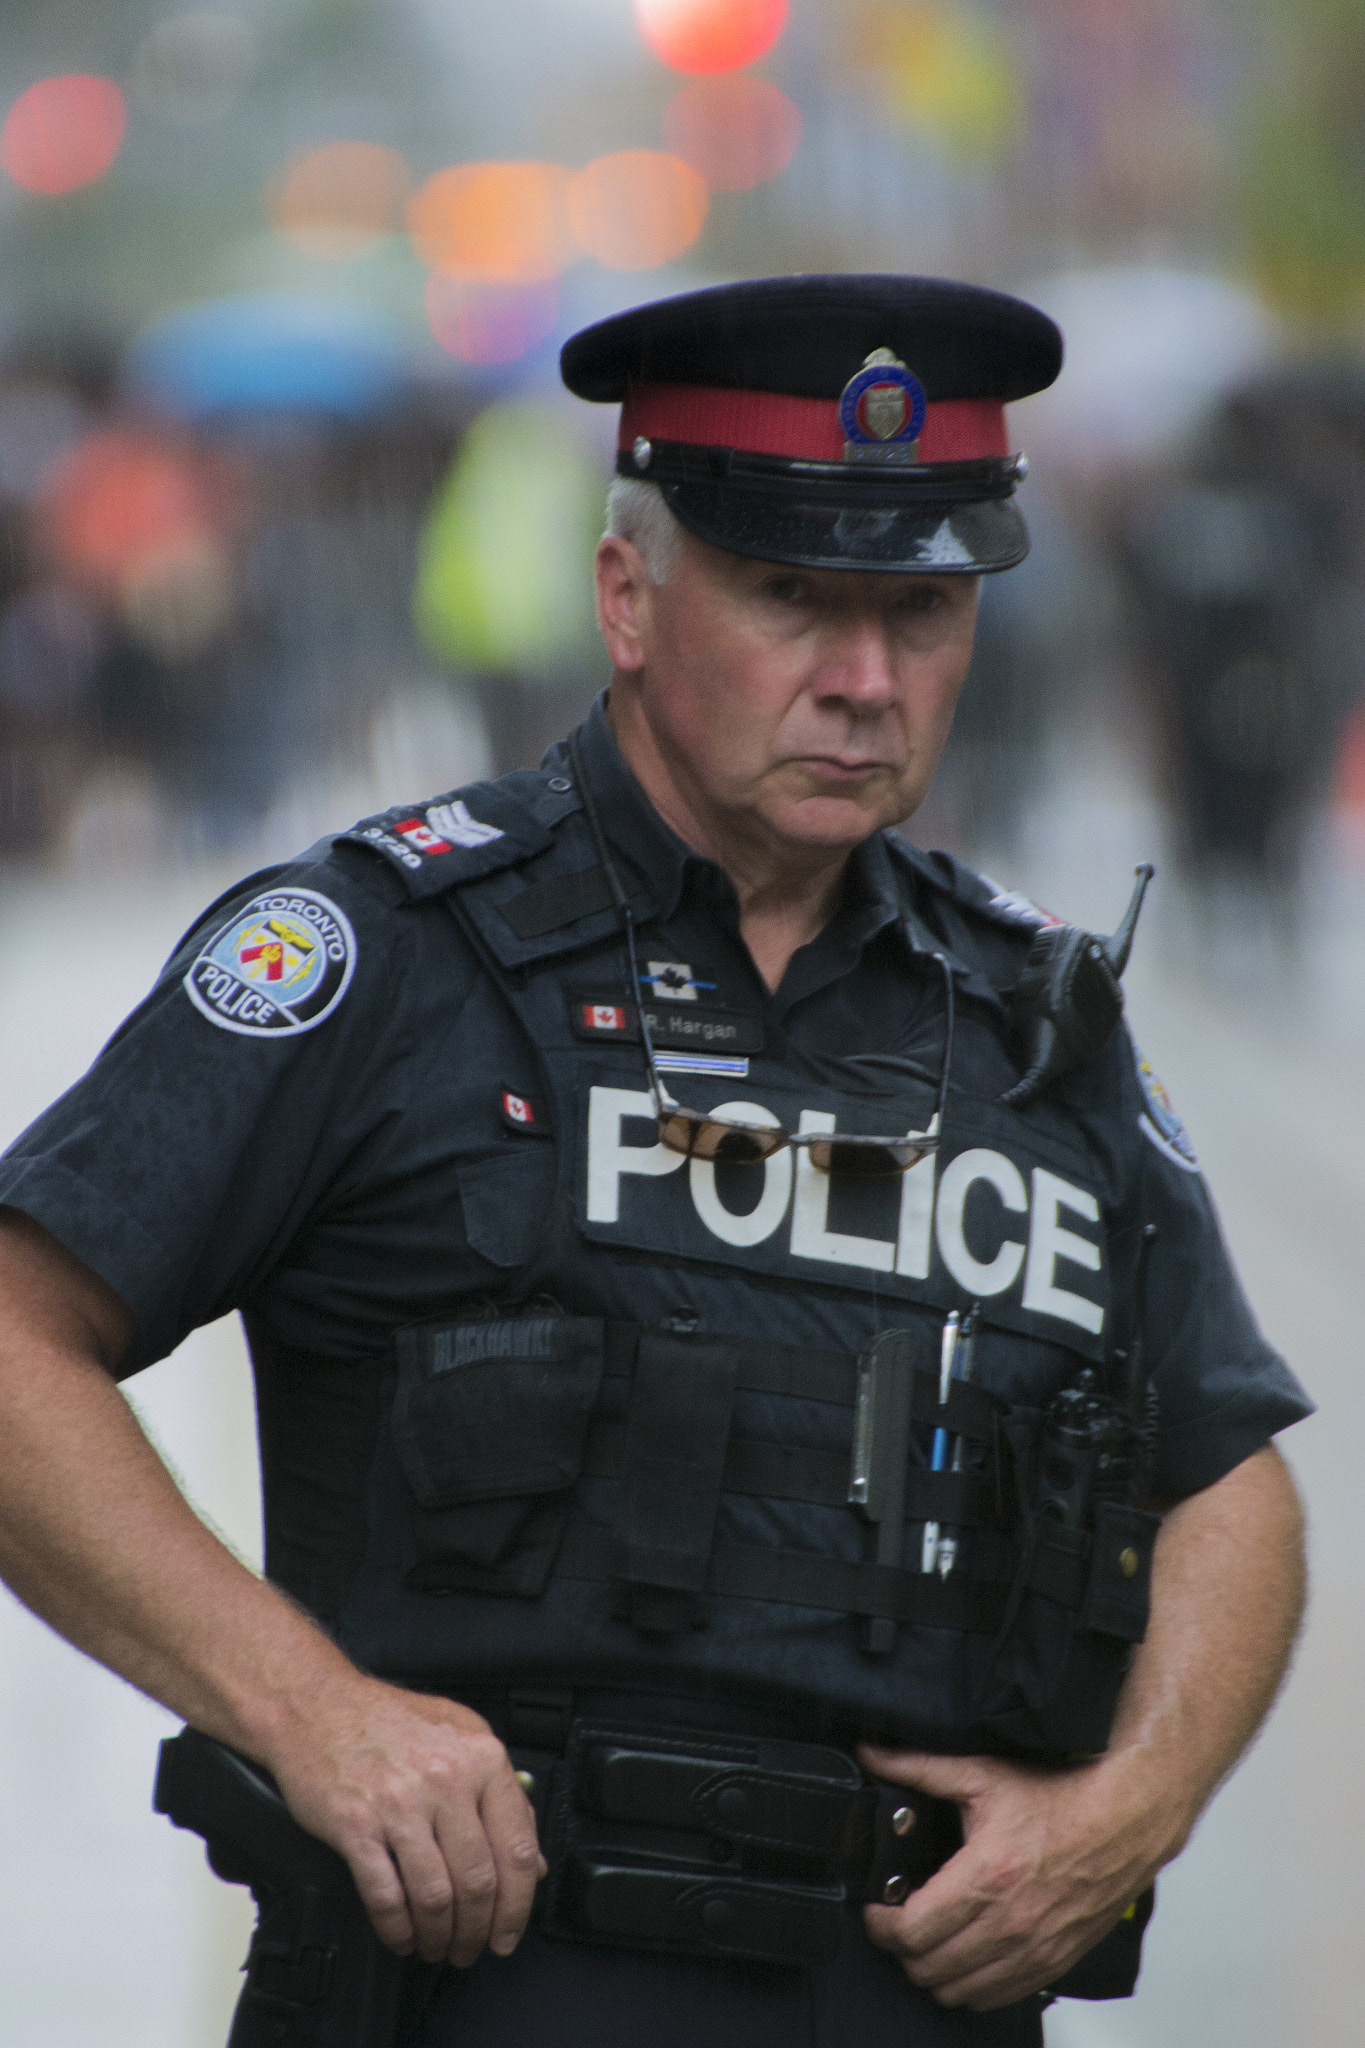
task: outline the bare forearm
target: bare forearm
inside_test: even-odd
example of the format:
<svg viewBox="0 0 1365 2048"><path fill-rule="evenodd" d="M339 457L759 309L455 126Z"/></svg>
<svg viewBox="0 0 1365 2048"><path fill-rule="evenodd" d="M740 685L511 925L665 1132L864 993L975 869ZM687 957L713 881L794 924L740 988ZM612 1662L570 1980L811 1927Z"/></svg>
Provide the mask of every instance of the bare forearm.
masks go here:
<svg viewBox="0 0 1365 2048"><path fill-rule="evenodd" d="M0 1208L0 1571L28 1604L79 1646L195 1723L270 1766L296 1818L345 1856L378 1932L391 1946L466 1965L486 1946L507 1954L527 1922L541 1863L530 1809L503 1747L479 1715L451 1700L408 1693L360 1672L278 1592L256 1578L203 1526L184 1502L109 1376L131 1341L132 1317L120 1297L36 1224Z"/></svg>
<svg viewBox="0 0 1365 2048"><path fill-rule="evenodd" d="M254 1576L196 1517L182 1498L116 1387L96 1363L33 1354L17 1359L0 1344L0 1393L7 1419L0 1440L0 1571L21 1599L74 1644L197 1725L264 1760L274 1723L328 1679L351 1671L345 1659L286 1599Z"/></svg>
<svg viewBox="0 0 1365 2048"><path fill-rule="evenodd" d="M1179 1852L1206 1801L1256 1732L1287 1664L1303 1600L1302 1525L1292 1482L1276 1452L1267 1448L1169 1513L1155 1549L1151 1623L1123 1690L1109 1750L1099 1759L1052 1771L985 1758L948 1758L865 1751L865 1761L881 1776L957 1801L963 1813L966 1847L901 1908L866 1908L871 1937L900 1955L910 1975L948 2005L999 2006L1053 1981L1098 1940L1163 1865Z"/></svg>
<svg viewBox="0 0 1365 2048"><path fill-rule="evenodd" d="M1277 1451L1269 1445L1210 1487L1172 1508L1161 1530L1154 1559L1151 1620L1120 1699L1107 1760L1145 1778L1174 1836L1167 1854L1177 1853L1203 1806L1246 1748L1271 1704L1288 1664L1303 1607L1305 1579L1302 1518L1292 1479Z"/></svg>
<svg viewBox="0 0 1365 2048"><path fill-rule="evenodd" d="M249 1572L197 1518L182 1498L110 1376L129 1344L133 1321L121 1299L28 1218L0 1209L0 1572L21 1599L69 1640L201 1727L266 1761L278 1724L353 1670L335 1647L278 1593Z"/></svg>

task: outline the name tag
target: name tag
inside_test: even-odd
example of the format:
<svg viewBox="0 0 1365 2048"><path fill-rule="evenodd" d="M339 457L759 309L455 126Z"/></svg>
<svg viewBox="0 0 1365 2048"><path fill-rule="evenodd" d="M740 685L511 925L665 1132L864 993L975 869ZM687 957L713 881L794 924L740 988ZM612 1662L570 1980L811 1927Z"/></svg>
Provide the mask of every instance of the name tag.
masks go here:
<svg viewBox="0 0 1365 2048"><path fill-rule="evenodd" d="M691 998L644 1003L644 1012L655 1048L747 1056L761 1052L765 1033L759 1020L741 1011ZM581 1040L639 1042L639 1023L633 1002L624 1001L620 992L590 988L571 992L568 997L570 1019L575 1036Z"/></svg>

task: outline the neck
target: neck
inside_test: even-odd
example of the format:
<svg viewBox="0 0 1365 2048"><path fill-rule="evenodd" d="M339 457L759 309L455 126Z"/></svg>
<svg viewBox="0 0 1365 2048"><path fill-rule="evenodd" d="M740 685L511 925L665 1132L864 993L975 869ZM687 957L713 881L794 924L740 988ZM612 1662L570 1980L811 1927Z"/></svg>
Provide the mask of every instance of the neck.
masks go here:
<svg viewBox="0 0 1365 2048"><path fill-rule="evenodd" d="M607 719L628 766L666 824L694 851L716 862L729 876L738 898L741 936L769 991L776 991L796 950L816 938L834 914L842 891L850 848L794 847L776 840L759 818L723 815L710 804L682 765L666 760L647 721L632 713L633 702L628 692L613 691L607 702Z"/></svg>

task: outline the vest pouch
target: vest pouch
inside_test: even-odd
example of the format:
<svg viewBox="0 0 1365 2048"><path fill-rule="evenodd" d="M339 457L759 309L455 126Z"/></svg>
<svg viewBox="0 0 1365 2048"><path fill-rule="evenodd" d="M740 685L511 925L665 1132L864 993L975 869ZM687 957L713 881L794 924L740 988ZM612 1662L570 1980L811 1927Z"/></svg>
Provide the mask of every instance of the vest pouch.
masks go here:
<svg viewBox="0 0 1365 2048"><path fill-rule="evenodd" d="M1160 1517L1120 1503L1097 1503L1093 1534L1060 1527L1049 1515L1036 1514L1026 1529L1007 1606L1005 1624L995 1639L974 1638L973 1725L979 1732L1027 1753L1058 1755L1099 1752L1106 1746L1120 1689L1147 1621L1151 1559Z"/></svg>
<svg viewBox="0 0 1365 2048"><path fill-rule="evenodd" d="M415 1562L406 1577L418 1591L468 1591L536 1598L543 1592L568 1518L573 1484L581 1471L586 1433L603 1374L605 1328L599 1319L525 1314L508 1318L406 1329L397 1336L398 1380L391 1425L394 1444L411 1500Z"/></svg>

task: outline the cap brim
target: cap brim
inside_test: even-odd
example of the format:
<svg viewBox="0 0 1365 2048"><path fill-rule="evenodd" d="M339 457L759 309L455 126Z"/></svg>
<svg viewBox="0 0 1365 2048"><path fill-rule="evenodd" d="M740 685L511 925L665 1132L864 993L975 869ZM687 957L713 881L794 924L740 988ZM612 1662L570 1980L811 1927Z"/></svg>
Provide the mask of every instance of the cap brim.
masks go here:
<svg viewBox="0 0 1365 2048"><path fill-rule="evenodd" d="M1010 498L951 503L875 504L832 501L828 494L803 496L799 488L767 489L757 484L707 480L661 481L658 487L680 523L695 536L729 552L763 560L819 569L854 569L890 573L978 574L1006 570L1022 561L1030 548L1027 527L1017 507Z"/></svg>

